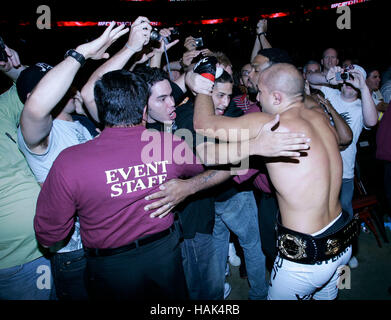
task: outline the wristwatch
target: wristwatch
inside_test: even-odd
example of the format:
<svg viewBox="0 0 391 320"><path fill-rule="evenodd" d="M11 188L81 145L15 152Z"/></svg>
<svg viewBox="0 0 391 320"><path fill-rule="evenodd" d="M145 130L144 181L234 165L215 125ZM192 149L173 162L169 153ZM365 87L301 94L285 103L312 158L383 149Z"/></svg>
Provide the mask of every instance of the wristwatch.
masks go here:
<svg viewBox="0 0 391 320"><path fill-rule="evenodd" d="M84 65L86 60L84 56L73 49L69 49L65 54L64 59L69 56L70 56L79 62L81 65L82 66Z"/></svg>

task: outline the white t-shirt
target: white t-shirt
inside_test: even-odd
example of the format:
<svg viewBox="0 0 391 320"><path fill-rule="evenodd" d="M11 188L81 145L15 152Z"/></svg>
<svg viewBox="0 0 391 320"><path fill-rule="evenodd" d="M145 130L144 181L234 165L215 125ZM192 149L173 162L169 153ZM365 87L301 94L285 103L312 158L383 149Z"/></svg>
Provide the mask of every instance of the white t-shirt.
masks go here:
<svg viewBox="0 0 391 320"><path fill-rule="evenodd" d="M347 102L342 99L340 90L322 86L321 90L324 94L326 99L328 99L337 112L341 115L350 127L353 133L353 139L351 143L345 150L341 151L341 155L343 162L343 179L350 179L354 178L355 161L357 150L357 143L363 128L365 128L363 120L362 104L361 99L357 99L352 102Z"/></svg>
<svg viewBox="0 0 391 320"><path fill-rule="evenodd" d="M82 125L77 121L73 122L56 119L54 119L51 131L50 131L48 148L44 154L36 154L29 149L25 143L20 127L18 129L18 146L23 153L38 182L43 183L54 161L62 150L71 146L86 142L87 141L92 139L90 132Z"/></svg>
<svg viewBox="0 0 391 320"><path fill-rule="evenodd" d="M45 153L41 154L37 154L31 151L27 146L22 135L20 127L18 128L17 137L19 149L23 152L28 163L38 182L43 183L45 180L53 163L61 151L71 146L83 143L93 138L88 130L78 121L73 122L56 119L54 119L50 133L48 147ZM61 253L74 251L82 248L82 244L79 230L80 226L78 220L75 223L75 230L70 240L67 245L57 252Z"/></svg>

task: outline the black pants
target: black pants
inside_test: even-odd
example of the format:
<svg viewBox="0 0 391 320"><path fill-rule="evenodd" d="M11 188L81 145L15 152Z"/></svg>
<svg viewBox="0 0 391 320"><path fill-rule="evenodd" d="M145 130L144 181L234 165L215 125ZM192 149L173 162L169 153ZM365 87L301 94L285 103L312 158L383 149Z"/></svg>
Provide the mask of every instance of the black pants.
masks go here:
<svg viewBox="0 0 391 320"><path fill-rule="evenodd" d="M111 256L95 257L87 256L87 270L89 285L90 297L95 300L149 300L153 299L162 300L184 300L188 298L186 284L181 259L181 253L179 245L179 236L177 230L165 237L154 242L135 249Z"/></svg>
<svg viewBox="0 0 391 320"><path fill-rule="evenodd" d="M263 251L267 259L267 264L268 268L272 265L277 255L277 251L276 242L277 238L275 228L277 220L278 207L278 203L276 198L274 194L268 194L261 192L260 199L258 207L258 211L259 227L262 246Z"/></svg>

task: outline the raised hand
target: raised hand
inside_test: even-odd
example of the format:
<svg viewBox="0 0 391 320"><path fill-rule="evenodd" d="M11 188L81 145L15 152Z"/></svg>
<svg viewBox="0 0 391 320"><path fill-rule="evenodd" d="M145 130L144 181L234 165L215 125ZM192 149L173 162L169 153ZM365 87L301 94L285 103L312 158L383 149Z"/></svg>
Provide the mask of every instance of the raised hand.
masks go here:
<svg viewBox="0 0 391 320"><path fill-rule="evenodd" d="M5 49L4 49L8 57L8 60L6 61L0 61L0 71L4 72L8 72L9 71L13 68L18 68L21 66L19 57L18 53L14 50L5 45Z"/></svg>
<svg viewBox="0 0 391 320"><path fill-rule="evenodd" d="M159 33L162 37L162 39L158 42L160 42L160 46L159 48L155 48L154 51L157 53L163 53L164 51L164 45L167 51L169 49L173 46L176 45L179 41L179 39L177 39L171 42L167 43L164 38L168 39L167 38L171 35L171 30L173 30L172 26L171 28L165 28L160 30Z"/></svg>
<svg viewBox="0 0 391 320"><path fill-rule="evenodd" d="M104 58L105 59L109 58L109 54L106 51L108 47L124 34L130 30L128 28L124 29L125 25L122 24L114 29L115 23L113 20L100 37L92 41L81 45L76 48L76 51L82 54L86 59L90 58L96 60Z"/></svg>
<svg viewBox="0 0 391 320"><path fill-rule="evenodd" d="M257 34L265 32L264 33L268 32L267 31L267 21L266 19L262 19L258 21L257 26Z"/></svg>
<svg viewBox="0 0 391 320"><path fill-rule="evenodd" d="M360 90L364 89L367 86L365 81L364 77L360 71L352 69L353 70L349 70L349 73L354 77L348 77L350 78L345 81L350 84L356 88Z"/></svg>
<svg viewBox="0 0 391 320"><path fill-rule="evenodd" d="M189 51L197 50L196 49L196 42L194 37L190 36L186 38L184 43L184 47Z"/></svg>
<svg viewBox="0 0 391 320"><path fill-rule="evenodd" d="M127 42L127 47L135 52L137 52L141 51L145 44L146 45L149 41L152 28L150 24L150 22L148 18L141 16L140 16L133 22L131 28L128 41Z"/></svg>

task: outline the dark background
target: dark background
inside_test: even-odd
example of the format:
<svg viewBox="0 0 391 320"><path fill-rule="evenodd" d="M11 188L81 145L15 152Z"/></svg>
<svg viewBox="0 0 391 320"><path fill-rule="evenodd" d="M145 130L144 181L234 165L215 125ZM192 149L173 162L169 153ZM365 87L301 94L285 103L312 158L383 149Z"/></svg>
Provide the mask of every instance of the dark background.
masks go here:
<svg viewBox="0 0 391 320"><path fill-rule="evenodd" d="M339 30L336 25L338 16L336 9L316 10L315 7L328 7L339 0L263 1L238 0L233 2L203 0L195 1L178 1L158 0L147 2L132 2L117 0L102 2L89 0L47 1L40 0L24 2L20 1L7 2L6 10L0 11L0 34L8 45L17 50L23 64L30 64L41 61L54 65L61 61L66 50L97 37L103 32L104 27L56 27L56 21L133 21L141 14L153 21L163 22L164 26L171 26L179 22L180 37L182 41L169 51L169 57L171 61L179 59L183 50L183 41L188 35L202 36L207 47L212 50L224 51L238 68L249 61L255 37L255 26L261 15L279 12L291 12L289 16L285 17L269 19L267 37L273 47L283 48L289 52L297 66L301 66L309 59L320 60L322 52L326 47L335 47L339 53L340 62L346 58L357 59L362 66L376 65L382 72L388 67L390 54L388 16L386 1L376 0L350 6L351 12L351 29ZM50 6L52 28L48 30L39 30L35 24L40 14L36 13L38 6L44 4ZM195 24L202 19L249 17L247 22L232 22L210 25ZM102 61L93 61L86 64L79 76L82 82ZM109 50L110 54L116 52L125 42L127 36L123 36ZM0 85L3 89L5 80L2 76ZM304 15L309 8L312 12ZM19 25L26 22L30 25Z"/></svg>

